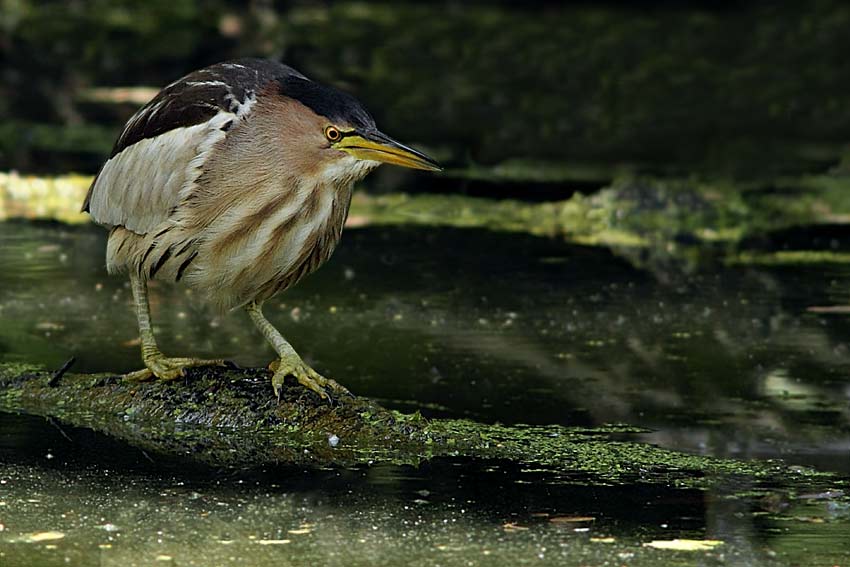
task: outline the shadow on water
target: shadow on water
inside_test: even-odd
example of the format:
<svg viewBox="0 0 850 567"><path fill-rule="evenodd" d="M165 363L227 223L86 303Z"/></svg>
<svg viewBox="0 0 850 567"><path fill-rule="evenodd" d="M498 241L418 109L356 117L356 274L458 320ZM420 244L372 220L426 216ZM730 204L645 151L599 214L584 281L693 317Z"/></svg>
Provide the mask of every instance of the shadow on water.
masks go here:
<svg viewBox="0 0 850 567"><path fill-rule="evenodd" d="M348 231L331 263L297 287L269 303L268 314L309 361L360 394L380 399L385 405L438 417L465 416L487 422L587 425L620 422L652 429L643 439L684 451L743 458L772 457L847 474L850 422L847 387L849 320L833 314L806 311L811 305L848 304L850 268L737 267L708 273L648 273L609 251L525 235L448 228L379 226ZM509 463L440 459L417 468L383 466L341 470L270 469L227 473L151 457L98 435L32 418L0 415L2 474L0 520L20 533L51 529L75 534L61 548L74 562L100 555L121 563L158 554L183 558L180 564L200 564L223 553L254 564L272 563L280 546L299 559L342 564L386 564L444 553L448 565L499 557L497 564L511 565L533 560L553 564L594 564L625 553L636 564L678 564L639 543L656 539L724 539L726 559L771 564L773 556L802 557L812 542L804 535L810 523L826 524L824 562L846 553L846 510L815 495L807 501L782 489L748 495L748 482L705 492L639 484L600 485L577 476L525 469ZM77 371L130 370L140 365L128 285L103 271L104 231L48 224L0 223L0 361L40 361L56 367L75 354ZM217 314L185 289L157 284L153 296L154 322L166 352L229 356L246 365L265 365L272 355L242 313ZM5 547L14 566L33 559L32 545L16 540ZM44 550L45 565L56 559Z"/></svg>

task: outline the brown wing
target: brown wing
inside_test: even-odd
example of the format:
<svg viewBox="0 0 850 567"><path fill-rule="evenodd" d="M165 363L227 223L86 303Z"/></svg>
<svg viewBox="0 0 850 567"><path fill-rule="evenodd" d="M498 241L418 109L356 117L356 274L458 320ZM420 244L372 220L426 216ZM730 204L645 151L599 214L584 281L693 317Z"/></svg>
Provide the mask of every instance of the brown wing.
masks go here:
<svg viewBox="0 0 850 567"><path fill-rule="evenodd" d="M287 66L267 60L243 59L211 66L192 73L167 86L130 118L115 145L110 156L90 186L82 210L89 212L95 222L108 226L122 226L143 235L166 220L197 179L207 155L215 143L225 137L234 120L244 119L250 111L259 90L269 81L301 75Z"/></svg>

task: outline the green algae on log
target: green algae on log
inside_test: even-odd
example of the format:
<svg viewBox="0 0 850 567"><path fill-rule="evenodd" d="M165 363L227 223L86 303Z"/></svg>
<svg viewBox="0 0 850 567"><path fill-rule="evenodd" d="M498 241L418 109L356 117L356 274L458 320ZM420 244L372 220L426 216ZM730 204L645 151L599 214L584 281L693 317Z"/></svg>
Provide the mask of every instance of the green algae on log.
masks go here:
<svg viewBox="0 0 850 567"><path fill-rule="evenodd" d="M643 482L706 487L719 480L742 476L751 481L781 479L787 484L790 468L775 462L744 462L684 454L637 442L615 439L640 430L617 426L599 429L481 424L465 420L429 419L388 410L363 397L342 398L333 406L296 384L286 384L279 402L271 393L268 370L257 369L190 368L185 379L168 382L128 383L111 374L66 374L51 387L52 373L30 365L0 364L0 410L54 418L71 426L89 428L156 454L189 458L200 463L220 467L246 467L280 464L320 466L346 466L375 463L418 464L433 457L462 457L505 460L563 475L566 482L591 479L596 482ZM826 475L794 467L793 474L805 483Z"/></svg>

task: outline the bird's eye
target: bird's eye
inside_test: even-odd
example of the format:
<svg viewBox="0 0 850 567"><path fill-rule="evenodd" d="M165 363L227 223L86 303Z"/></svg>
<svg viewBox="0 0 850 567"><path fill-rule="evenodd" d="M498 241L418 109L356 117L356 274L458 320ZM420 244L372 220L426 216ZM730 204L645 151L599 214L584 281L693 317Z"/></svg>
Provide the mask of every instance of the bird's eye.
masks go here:
<svg viewBox="0 0 850 567"><path fill-rule="evenodd" d="M336 128L332 126L328 126L325 130L325 135L328 140L332 142L336 142L340 140L342 136L340 131Z"/></svg>

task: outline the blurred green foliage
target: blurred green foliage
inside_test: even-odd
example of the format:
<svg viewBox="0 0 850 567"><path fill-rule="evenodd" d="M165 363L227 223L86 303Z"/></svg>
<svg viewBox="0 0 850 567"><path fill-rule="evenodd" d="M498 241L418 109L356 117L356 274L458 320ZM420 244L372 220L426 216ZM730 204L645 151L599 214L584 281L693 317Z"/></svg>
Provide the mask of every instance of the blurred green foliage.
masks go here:
<svg viewBox="0 0 850 567"><path fill-rule="evenodd" d="M458 170L519 159L607 168L615 166L662 173L700 171L754 177L825 170L845 159L850 138L850 33L850 5L842 1L681 3L655 1L586 3L512 2L243 2L179 0L144 2L3 0L0 16L0 56L4 61L0 86L0 167L35 171L94 170L135 105L94 103L81 95L89 87L141 85L161 86L193 68L234 56L253 55L280 58L313 77L356 92L390 134L427 147ZM566 167L561 179L568 180L582 175Z"/></svg>

